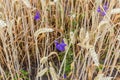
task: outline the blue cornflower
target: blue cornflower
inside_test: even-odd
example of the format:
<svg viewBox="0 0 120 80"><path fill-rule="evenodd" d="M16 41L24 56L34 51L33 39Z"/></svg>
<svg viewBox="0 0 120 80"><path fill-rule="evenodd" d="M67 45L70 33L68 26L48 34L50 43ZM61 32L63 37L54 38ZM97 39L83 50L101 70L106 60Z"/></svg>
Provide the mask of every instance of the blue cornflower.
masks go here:
<svg viewBox="0 0 120 80"><path fill-rule="evenodd" d="M36 11L36 13L34 17L34 20L39 20L40 19L40 15L39 11Z"/></svg>
<svg viewBox="0 0 120 80"><path fill-rule="evenodd" d="M100 6L98 6L97 11L98 12L103 16L107 15L106 14L107 9L108 11L108 6L106 2L103 6L104 11L102 10L101 10Z"/></svg>
<svg viewBox="0 0 120 80"><path fill-rule="evenodd" d="M62 39L62 42L60 44L59 42L55 40L55 45L57 50L61 52L64 51L65 51L65 47L66 45Z"/></svg>

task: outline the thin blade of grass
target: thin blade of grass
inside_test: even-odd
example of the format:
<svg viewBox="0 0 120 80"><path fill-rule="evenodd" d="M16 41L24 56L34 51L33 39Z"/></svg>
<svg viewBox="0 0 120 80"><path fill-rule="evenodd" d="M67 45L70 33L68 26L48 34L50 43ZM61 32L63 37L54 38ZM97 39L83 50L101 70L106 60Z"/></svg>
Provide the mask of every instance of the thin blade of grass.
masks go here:
<svg viewBox="0 0 120 80"><path fill-rule="evenodd" d="M22 0L22 2L27 6L25 7L31 8L31 5L29 0Z"/></svg>

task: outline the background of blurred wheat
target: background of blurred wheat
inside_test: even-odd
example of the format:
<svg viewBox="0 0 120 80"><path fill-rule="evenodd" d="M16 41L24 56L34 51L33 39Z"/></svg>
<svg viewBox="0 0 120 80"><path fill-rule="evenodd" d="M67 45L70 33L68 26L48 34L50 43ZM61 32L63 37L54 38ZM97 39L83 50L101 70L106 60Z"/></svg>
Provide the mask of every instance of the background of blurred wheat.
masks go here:
<svg viewBox="0 0 120 80"><path fill-rule="evenodd" d="M120 80L120 0L0 0L0 80L113 80ZM58 40L56 39L64 40L67 45L65 51L61 52L57 51L55 47L54 40ZM107 1L108 5L108 9L105 16L100 15L97 11L98 6L102 7ZM34 20L35 12L40 11L40 20Z"/></svg>

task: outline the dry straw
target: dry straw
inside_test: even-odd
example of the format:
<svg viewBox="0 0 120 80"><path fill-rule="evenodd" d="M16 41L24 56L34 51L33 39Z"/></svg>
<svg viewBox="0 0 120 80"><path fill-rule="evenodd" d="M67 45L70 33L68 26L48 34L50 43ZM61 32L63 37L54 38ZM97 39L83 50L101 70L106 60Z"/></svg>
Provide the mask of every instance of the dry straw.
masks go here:
<svg viewBox="0 0 120 80"><path fill-rule="evenodd" d="M48 68L45 68L43 69L39 72L37 73L37 77L42 77L48 70Z"/></svg>
<svg viewBox="0 0 120 80"><path fill-rule="evenodd" d="M45 64L48 60L48 58L55 54L57 56L58 60L60 60L58 55L57 52L51 52L49 55L42 58L41 57L40 63Z"/></svg>
<svg viewBox="0 0 120 80"><path fill-rule="evenodd" d="M29 0L22 0L22 1L26 6L27 8L31 8L31 5Z"/></svg>
<svg viewBox="0 0 120 80"><path fill-rule="evenodd" d="M38 34L44 33L51 32L55 31L51 28L41 28L37 30L34 34L34 35L36 38L40 35Z"/></svg>
<svg viewBox="0 0 120 80"><path fill-rule="evenodd" d="M89 49L90 55L91 56L93 60L95 65L98 66L99 66L99 61L97 53L96 53L94 48L93 47Z"/></svg>
<svg viewBox="0 0 120 80"><path fill-rule="evenodd" d="M116 8L111 10L111 14L119 14L120 12L120 8Z"/></svg>
<svg viewBox="0 0 120 80"><path fill-rule="evenodd" d="M29 78L29 80L40 80L38 79L45 80L43 78L44 74L49 80L56 80L63 79L64 72L69 80L97 80L112 80L112 76L115 80L117 76L119 76L120 69L119 65L120 47L120 29L119 25L120 11L120 0L111 0L105 1L101 0L0 0L0 57L0 80L13 80L17 78L16 80L26 80L25 77ZM56 38L60 38L61 41L64 38L65 43L67 44L65 52L60 52L56 51L55 46L53 42ZM105 4L106 1L108 3L108 10L106 16L101 16L97 11L98 6L101 6ZM41 19L38 21L34 21L33 17L35 16L34 12L36 9L41 12ZM21 78L22 72L21 74L20 70L24 70L29 73L29 74ZM104 74L99 74L96 67L101 67ZM66 74L66 69L67 65L72 69ZM96 79L94 75L98 75ZM93 62L96 65L91 65ZM94 11L94 14L90 13ZM70 56L70 62L69 59L69 54ZM59 59L60 60L56 60L56 58ZM88 74L89 68L90 70ZM74 24L75 21L75 26Z"/></svg>
<svg viewBox="0 0 120 80"><path fill-rule="evenodd" d="M2 28L7 26L6 22L2 20L0 20L0 27Z"/></svg>
<svg viewBox="0 0 120 80"><path fill-rule="evenodd" d="M112 80L113 77L104 77L104 74L101 73L97 75L94 80Z"/></svg>
<svg viewBox="0 0 120 80"><path fill-rule="evenodd" d="M52 79L53 80L59 80L55 70L50 62L50 66L49 70L50 68L50 72Z"/></svg>

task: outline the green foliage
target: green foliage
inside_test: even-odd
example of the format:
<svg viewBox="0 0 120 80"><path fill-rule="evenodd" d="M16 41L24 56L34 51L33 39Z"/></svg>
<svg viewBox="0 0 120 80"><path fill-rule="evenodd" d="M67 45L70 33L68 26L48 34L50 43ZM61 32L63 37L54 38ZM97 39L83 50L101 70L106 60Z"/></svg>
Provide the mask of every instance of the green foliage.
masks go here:
<svg viewBox="0 0 120 80"><path fill-rule="evenodd" d="M66 64L65 73L68 74L71 70L71 64L73 61L73 51L70 49L69 48L68 54L66 58Z"/></svg>
<svg viewBox="0 0 120 80"><path fill-rule="evenodd" d="M20 76L22 79L29 80L28 76L28 72L24 70L21 70L21 76Z"/></svg>
<svg viewBox="0 0 120 80"><path fill-rule="evenodd" d="M28 72L24 70L20 70L21 75L20 73L20 78L25 80L29 80L28 76ZM14 79L14 80L18 80L18 76L16 75Z"/></svg>
<svg viewBox="0 0 120 80"><path fill-rule="evenodd" d="M103 64L100 64L99 67L96 68L96 72L97 70L98 72L102 70L103 68Z"/></svg>
<svg viewBox="0 0 120 80"><path fill-rule="evenodd" d="M71 70L71 64L73 61L73 53L72 48L70 48L67 55L66 59L66 63L65 66L66 64L65 69L65 74L68 74ZM64 52L60 52L62 53L59 53L60 61L62 61L64 57L65 53Z"/></svg>

